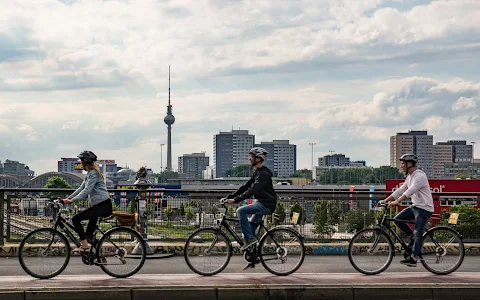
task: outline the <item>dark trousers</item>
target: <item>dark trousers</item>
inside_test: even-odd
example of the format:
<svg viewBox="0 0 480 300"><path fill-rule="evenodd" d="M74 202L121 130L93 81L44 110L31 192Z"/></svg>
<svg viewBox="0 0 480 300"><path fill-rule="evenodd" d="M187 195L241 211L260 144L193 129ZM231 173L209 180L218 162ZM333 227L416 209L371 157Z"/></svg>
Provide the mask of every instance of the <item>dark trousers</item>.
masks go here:
<svg viewBox="0 0 480 300"><path fill-rule="evenodd" d="M85 240L87 237L91 242L93 239L93 234L95 230L97 221L99 217L109 217L112 213L112 204L110 199L107 199L77 214L72 218L72 222L75 230L79 236L81 240ZM84 220L89 220L86 231L86 233L81 223Z"/></svg>
<svg viewBox="0 0 480 300"><path fill-rule="evenodd" d="M423 235L425 228L432 213L423 209L416 207L412 206L404 209L393 218L396 220L415 220L414 230L413 232L407 224L399 222L395 222L398 227L409 236L414 240L412 256L419 257L423 243Z"/></svg>

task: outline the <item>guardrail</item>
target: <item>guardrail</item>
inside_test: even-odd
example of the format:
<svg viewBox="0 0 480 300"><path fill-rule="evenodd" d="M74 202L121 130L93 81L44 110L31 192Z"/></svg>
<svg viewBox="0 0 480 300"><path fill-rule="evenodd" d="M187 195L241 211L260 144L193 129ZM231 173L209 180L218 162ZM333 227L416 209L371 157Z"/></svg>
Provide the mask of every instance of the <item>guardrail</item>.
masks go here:
<svg viewBox="0 0 480 300"><path fill-rule="evenodd" d="M283 190L277 189L278 197L277 213L284 217L280 223L286 226L294 226L308 241L323 242L333 242L349 240L355 231L373 223L376 214L370 209L376 201L383 199L390 193L386 191L352 191L296 189ZM213 214L217 200L231 193L234 190L151 189L147 209L148 220L146 231L149 240L184 241L196 228L214 225ZM5 242L19 242L27 232L39 227L50 226L44 204L51 197L64 197L72 192L72 189L58 189L0 188L0 215L0 232L4 233L4 239L0 239L0 246ZM435 199L436 215L430 220L433 226L442 221L441 211L452 209L448 199L454 199L456 205L464 201L471 207L478 207L480 193L460 192L444 192L442 193L433 193ZM135 213L137 190L124 190L110 189L114 210ZM480 241L480 227L473 225L464 227L464 236L472 241ZM71 206L71 216L88 206L88 201L83 201ZM294 212L301 212L298 224L292 224L290 216ZM233 217L237 207L248 204L248 200L241 203L235 204L229 212ZM234 223L236 231L241 234L239 225ZM480 224L480 216L474 220Z"/></svg>

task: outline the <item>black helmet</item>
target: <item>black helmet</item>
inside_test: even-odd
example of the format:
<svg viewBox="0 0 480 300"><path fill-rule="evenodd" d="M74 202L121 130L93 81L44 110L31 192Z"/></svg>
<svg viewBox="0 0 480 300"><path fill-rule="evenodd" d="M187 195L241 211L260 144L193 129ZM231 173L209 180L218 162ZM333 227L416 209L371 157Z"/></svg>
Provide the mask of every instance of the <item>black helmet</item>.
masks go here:
<svg viewBox="0 0 480 300"><path fill-rule="evenodd" d="M76 157L80 158L81 161L88 164L93 164L97 159L97 157L93 152L86 150L82 152Z"/></svg>
<svg viewBox="0 0 480 300"><path fill-rule="evenodd" d="M263 160L263 161L267 159L268 153L264 148L258 147L253 147L249 152L249 154L251 154Z"/></svg>
<svg viewBox="0 0 480 300"><path fill-rule="evenodd" d="M415 163L419 162L418 161L418 156L414 154L410 153L409 153L402 155L399 160L402 161L408 162L409 161Z"/></svg>

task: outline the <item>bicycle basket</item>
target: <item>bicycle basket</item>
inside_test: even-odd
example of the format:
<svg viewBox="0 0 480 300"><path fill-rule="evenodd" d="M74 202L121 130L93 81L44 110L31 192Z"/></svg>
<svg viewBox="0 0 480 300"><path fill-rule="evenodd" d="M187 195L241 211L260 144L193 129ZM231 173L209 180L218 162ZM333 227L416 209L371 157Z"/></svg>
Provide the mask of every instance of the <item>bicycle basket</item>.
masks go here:
<svg viewBox="0 0 480 300"><path fill-rule="evenodd" d="M136 215L137 214L133 214L124 212L112 212L112 214L121 226L131 226L135 225Z"/></svg>

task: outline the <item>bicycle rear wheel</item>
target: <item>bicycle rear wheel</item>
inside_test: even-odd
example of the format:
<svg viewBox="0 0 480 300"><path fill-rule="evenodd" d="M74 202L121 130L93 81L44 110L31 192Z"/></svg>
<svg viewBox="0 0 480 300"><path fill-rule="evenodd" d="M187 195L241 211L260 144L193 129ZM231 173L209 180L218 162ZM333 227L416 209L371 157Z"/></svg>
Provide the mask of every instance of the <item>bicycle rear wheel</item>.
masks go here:
<svg viewBox="0 0 480 300"><path fill-rule="evenodd" d="M259 247L258 255L263 266L271 273L279 276L283 276L291 274L298 270L303 263L305 255L305 251L302 238L298 232L290 228L282 227L277 227L265 233L259 243L258 249Z"/></svg>
<svg viewBox="0 0 480 300"><path fill-rule="evenodd" d="M423 266L432 273L439 275L445 275L453 272L461 266L465 254L463 241L459 234L451 228L447 227L435 227L435 228L428 230L424 235L423 245L420 258Z"/></svg>
<svg viewBox="0 0 480 300"><path fill-rule="evenodd" d="M54 277L60 274L67 267L70 257L70 246L65 236L58 231L51 228L41 228L28 233L20 243L18 256L20 264L24 271L35 278L46 279Z"/></svg>
<svg viewBox="0 0 480 300"><path fill-rule="evenodd" d="M98 264L104 272L111 276L119 278L125 278L133 275L141 269L146 259L146 246L142 237L138 232L126 227L117 227L107 231L99 241L97 247L96 255Z"/></svg>
<svg viewBox="0 0 480 300"><path fill-rule="evenodd" d="M394 247L390 239L383 230L379 229L368 228L360 231L354 236L350 242L348 252L349 260L354 268L361 273L368 275L376 275L386 270L391 263L394 255Z"/></svg>
<svg viewBox="0 0 480 300"><path fill-rule="evenodd" d="M217 228L204 228L196 231L187 239L184 249L184 257L187 264L192 271L198 274L206 276L214 275L224 270L228 264L232 253L230 241L227 235Z"/></svg>

